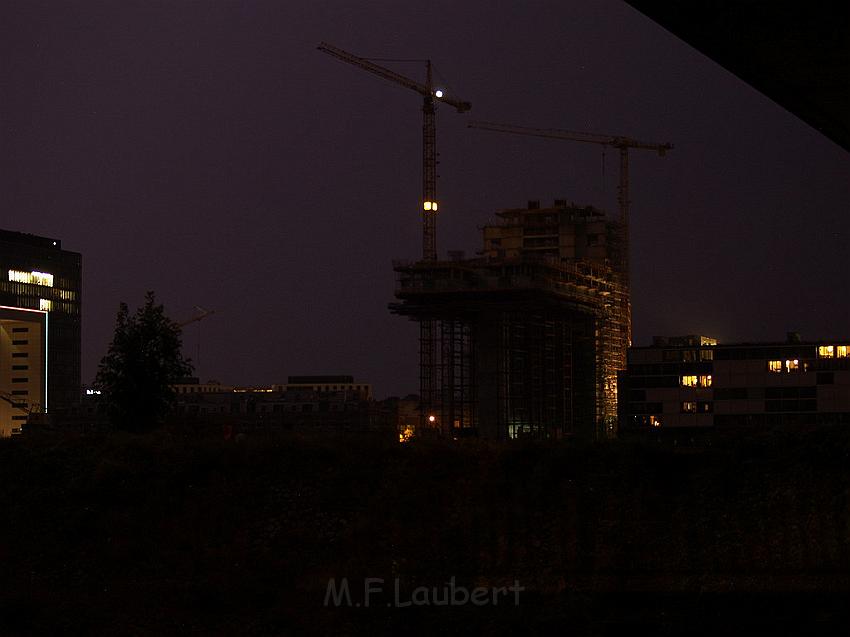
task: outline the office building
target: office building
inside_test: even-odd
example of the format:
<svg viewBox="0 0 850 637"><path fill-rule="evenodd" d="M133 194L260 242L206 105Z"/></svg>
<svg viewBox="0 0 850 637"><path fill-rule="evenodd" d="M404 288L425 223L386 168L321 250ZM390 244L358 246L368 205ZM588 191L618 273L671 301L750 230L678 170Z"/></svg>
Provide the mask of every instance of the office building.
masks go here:
<svg viewBox="0 0 850 637"><path fill-rule="evenodd" d="M62 249L60 240L0 229L0 304L4 309L2 364L10 363L0 371L0 392L22 391L19 386L24 383L13 379L29 378L33 385L27 401L29 409L35 405L48 411L65 409L79 402L80 396L81 316L81 254ZM36 375L43 371L46 379L36 380ZM21 338L26 333L9 331L28 329L27 338ZM25 353L33 363L22 363ZM27 346L13 343L28 340ZM43 383L47 391L42 391L38 383ZM16 369L26 364L28 369Z"/></svg>

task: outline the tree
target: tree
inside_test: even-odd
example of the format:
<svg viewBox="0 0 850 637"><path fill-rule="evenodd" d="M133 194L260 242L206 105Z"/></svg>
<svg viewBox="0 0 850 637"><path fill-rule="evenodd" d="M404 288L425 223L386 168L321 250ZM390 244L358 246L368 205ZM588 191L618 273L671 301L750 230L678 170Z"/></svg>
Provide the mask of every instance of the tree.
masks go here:
<svg viewBox="0 0 850 637"><path fill-rule="evenodd" d="M156 304L154 292L146 293L145 304L131 316L127 304L122 302L119 307L114 336L106 355L101 359L95 383L103 392L107 400L110 419L115 427L139 432L158 424L172 407L174 396L172 385L193 372L189 359L184 359L181 350L181 328L165 316L162 305Z"/></svg>

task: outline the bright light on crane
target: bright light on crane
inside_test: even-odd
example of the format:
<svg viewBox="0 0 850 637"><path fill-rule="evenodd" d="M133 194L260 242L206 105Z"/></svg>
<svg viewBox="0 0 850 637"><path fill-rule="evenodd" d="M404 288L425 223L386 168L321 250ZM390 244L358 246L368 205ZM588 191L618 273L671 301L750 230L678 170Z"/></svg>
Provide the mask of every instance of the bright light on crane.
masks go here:
<svg viewBox="0 0 850 637"><path fill-rule="evenodd" d="M469 111L472 104L457 99L441 88L434 88L432 81L432 66L430 60L425 60L425 82L421 83L379 65L368 59L360 57L323 42L318 45L318 49L342 61L353 65L384 79L412 90L423 97L422 111L423 115L423 145L422 149L423 185L422 199L424 212L436 211L437 183L437 164L435 110L435 101L454 107L460 114ZM436 215L423 214L423 261L435 261L437 257L436 242Z"/></svg>

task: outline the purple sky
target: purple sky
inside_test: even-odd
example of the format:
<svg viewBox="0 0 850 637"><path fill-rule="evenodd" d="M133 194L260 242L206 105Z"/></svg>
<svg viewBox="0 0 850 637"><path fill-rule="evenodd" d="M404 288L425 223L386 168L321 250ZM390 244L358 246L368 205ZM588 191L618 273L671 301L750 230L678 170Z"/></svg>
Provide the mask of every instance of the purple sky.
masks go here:
<svg viewBox="0 0 850 637"><path fill-rule="evenodd" d="M314 48L321 39L364 57L432 58L438 78L474 108L465 116L440 107L437 125L440 160L438 249L479 249L481 227L496 209L523 205L526 200L563 198L616 210L617 155L607 151L603 178L601 147L465 129L469 119L617 134L676 145L665 159L644 151L632 151L632 278L636 344L646 344L653 334L705 333L725 340L775 340L796 329L806 338L850 337L850 215L850 155L622 2L388 1L122 2L6 0L0 7L0 227L56 237L84 256L83 380L90 381L111 337L118 302L141 304L145 290L153 288L174 320L187 319L197 304L217 311L201 323L200 377L235 384L271 384L291 374L348 373L374 384L377 397L418 391L416 325L388 313L394 282L391 260L417 258L421 251L421 98L323 54ZM186 354L195 358L199 330L192 324L185 332ZM392 68L421 80L424 65L401 63Z"/></svg>

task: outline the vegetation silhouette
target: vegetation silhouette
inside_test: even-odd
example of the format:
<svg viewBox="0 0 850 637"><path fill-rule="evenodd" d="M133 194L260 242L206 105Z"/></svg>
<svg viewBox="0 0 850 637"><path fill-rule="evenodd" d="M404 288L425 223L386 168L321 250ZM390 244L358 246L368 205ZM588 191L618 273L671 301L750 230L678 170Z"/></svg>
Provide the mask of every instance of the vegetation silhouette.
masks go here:
<svg viewBox="0 0 850 637"><path fill-rule="evenodd" d="M192 373L191 361L182 356L181 328L166 316L162 305L156 303L154 292L147 291L144 305L131 315L127 304L122 302L119 307L113 339L106 354L100 362L95 384L105 395L109 419L114 427L130 431L143 431L153 428L162 421L173 405L174 393L171 386Z"/></svg>

